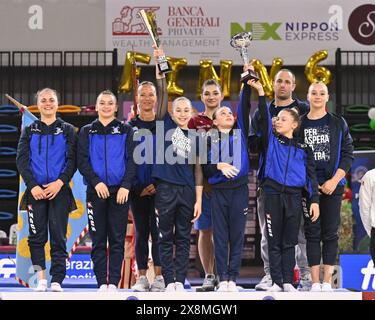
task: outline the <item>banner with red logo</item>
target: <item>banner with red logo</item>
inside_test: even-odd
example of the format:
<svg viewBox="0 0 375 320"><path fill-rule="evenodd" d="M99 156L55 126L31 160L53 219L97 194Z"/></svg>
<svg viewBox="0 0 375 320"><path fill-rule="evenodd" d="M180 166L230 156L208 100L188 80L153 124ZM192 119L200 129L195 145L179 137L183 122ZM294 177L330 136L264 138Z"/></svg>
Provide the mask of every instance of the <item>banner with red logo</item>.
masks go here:
<svg viewBox="0 0 375 320"><path fill-rule="evenodd" d="M330 54L323 64L334 64L335 59L334 52L339 47L345 50L371 50L375 42L375 4L357 0L351 1L320 0L307 2L290 0L276 2L271 0L257 1L247 1L235 0L224 2L209 0L204 2L196 0L186 1L182 0L168 1L144 1L132 0L126 1L106 0L106 45L108 50L119 49L120 57L119 62L123 61L125 52L133 49L138 52L151 53L152 40L138 15L139 10L151 11L155 14L161 44L169 56L186 58L189 65L197 65L201 59L212 59L216 64L221 59L231 59L236 64L243 64L240 55L230 44L231 37L240 32L252 32L252 41L249 47L249 57L261 59L265 64L271 64L273 57L282 57L285 65L304 65L312 54L319 50L327 50Z"/></svg>

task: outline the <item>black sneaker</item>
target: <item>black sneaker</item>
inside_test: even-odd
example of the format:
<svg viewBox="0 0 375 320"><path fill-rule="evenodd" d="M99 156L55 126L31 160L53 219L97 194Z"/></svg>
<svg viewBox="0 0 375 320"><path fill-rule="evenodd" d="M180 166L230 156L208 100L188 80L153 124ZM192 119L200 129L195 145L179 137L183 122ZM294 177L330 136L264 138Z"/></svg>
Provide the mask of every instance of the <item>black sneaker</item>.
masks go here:
<svg viewBox="0 0 375 320"><path fill-rule="evenodd" d="M217 283L216 278L214 274L207 274L204 279L203 284L201 288L201 290L205 292L210 291L214 291L215 287Z"/></svg>

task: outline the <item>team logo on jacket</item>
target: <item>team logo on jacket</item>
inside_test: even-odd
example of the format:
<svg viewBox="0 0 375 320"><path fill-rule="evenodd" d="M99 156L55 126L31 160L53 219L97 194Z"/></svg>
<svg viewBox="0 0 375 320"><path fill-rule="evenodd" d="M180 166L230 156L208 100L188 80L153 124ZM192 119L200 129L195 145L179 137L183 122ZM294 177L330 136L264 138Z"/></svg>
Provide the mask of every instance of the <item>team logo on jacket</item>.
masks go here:
<svg viewBox="0 0 375 320"><path fill-rule="evenodd" d="M56 131L55 131L54 135L60 135L58 134L63 133L63 131L61 127L56 127Z"/></svg>
<svg viewBox="0 0 375 320"><path fill-rule="evenodd" d="M31 132L36 132L41 133L41 130L37 127L31 127Z"/></svg>
<svg viewBox="0 0 375 320"><path fill-rule="evenodd" d="M113 126L111 134L120 134L121 132L120 131L120 127L118 126L114 127Z"/></svg>

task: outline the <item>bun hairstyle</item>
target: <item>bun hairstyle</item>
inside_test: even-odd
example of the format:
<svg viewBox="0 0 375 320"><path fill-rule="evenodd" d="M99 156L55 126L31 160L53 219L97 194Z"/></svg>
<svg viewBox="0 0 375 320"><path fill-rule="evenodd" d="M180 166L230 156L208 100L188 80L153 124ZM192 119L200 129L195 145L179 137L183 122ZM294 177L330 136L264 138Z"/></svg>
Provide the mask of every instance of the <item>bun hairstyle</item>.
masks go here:
<svg viewBox="0 0 375 320"><path fill-rule="evenodd" d="M112 97L114 100L115 104L117 104L117 98L113 92L109 90L105 90L101 92L100 92L97 98L96 103L98 103L100 99L101 96L104 95L108 95L112 96Z"/></svg>
<svg viewBox="0 0 375 320"><path fill-rule="evenodd" d="M57 105L59 100L58 98L58 94L56 90L46 87L47 88L44 88L38 91L37 92L35 96L36 103L38 103L38 98L39 100L40 95L46 92L52 92L54 96L55 95L57 101Z"/></svg>
<svg viewBox="0 0 375 320"><path fill-rule="evenodd" d="M328 88L326 84L324 82L320 81L315 81L311 83L309 87L308 92L310 92L311 88L316 85L320 85L326 88L327 94L328 92Z"/></svg>
<svg viewBox="0 0 375 320"><path fill-rule="evenodd" d="M286 108L279 112L287 112L292 116L293 120L293 121L297 123L297 127L295 128L293 132L294 132L298 131L299 127L300 127L301 123L300 117L297 109L293 108Z"/></svg>
<svg viewBox="0 0 375 320"><path fill-rule="evenodd" d="M138 87L137 94L140 94L140 91L143 86L147 86L147 85L152 87L154 92L155 92L155 95L157 91L154 83L149 81L144 81L140 83L139 83Z"/></svg>
<svg viewBox="0 0 375 320"><path fill-rule="evenodd" d="M182 101L186 102L190 107L192 110L193 108L190 98L189 100L188 98L181 96L183 97L179 97L173 100L172 105L172 111L174 111L177 106L178 103Z"/></svg>
<svg viewBox="0 0 375 320"><path fill-rule="evenodd" d="M222 92L222 90L221 86L216 80L212 79L207 79L209 80L204 81L204 83L203 83L201 91L203 92L205 88L206 87L212 85L217 86L220 92Z"/></svg>

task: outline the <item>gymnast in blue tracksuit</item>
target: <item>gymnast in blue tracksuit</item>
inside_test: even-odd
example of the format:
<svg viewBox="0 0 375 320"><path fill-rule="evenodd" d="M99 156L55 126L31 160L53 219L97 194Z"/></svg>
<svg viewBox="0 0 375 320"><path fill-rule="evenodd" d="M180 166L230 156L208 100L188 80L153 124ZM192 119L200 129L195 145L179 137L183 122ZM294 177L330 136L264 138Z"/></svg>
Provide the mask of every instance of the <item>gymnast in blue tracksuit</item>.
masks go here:
<svg viewBox="0 0 375 320"><path fill-rule="evenodd" d="M264 183L265 201L265 213L267 228L270 269L273 286L267 291L297 291L292 285L295 262L295 246L298 242L298 233L300 221L303 213L302 204L302 190L307 187L311 203L309 212L313 222L319 217L319 204L318 185L315 173L315 165L312 150L305 144L301 144L293 136L293 132L299 127L299 115L294 109L284 109L279 113L275 123L275 133L273 130L271 116L265 100L263 88L259 81L250 80L249 84L258 91L259 98L260 126L262 143L265 149Z"/></svg>
<svg viewBox="0 0 375 320"><path fill-rule="evenodd" d="M115 113L117 109L117 99L111 91L104 91L97 97L96 108L99 118L81 129L78 142L78 168L82 175L87 186L87 210L91 237L93 242L91 255L94 265L94 270L100 291L115 290L121 277L121 269L124 253L124 244L128 215L128 197L132 182L135 178L136 170L133 158L133 130L130 126L115 119ZM109 243L109 255L107 258L107 239Z"/></svg>
<svg viewBox="0 0 375 320"><path fill-rule="evenodd" d="M217 109L213 116L214 129L210 130L208 142L208 152L207 165L203 166L204 172L208 179L208 183L212 186L212 217L216 267L220 282L218 292L224 292L228 291L237 292L236 279L239 275L244 237L244 233L248 208L249 193L248 188L249 158L247 148L247 142L249 123L249 113L250 107L247 102L250 94L250 85L245 84L241 94L240 101L237 112L237 121L234 117L230 108L224 106Z"/></svg>
<svg viewBox="0 0 375 320"><path fill-rule="evenodd" d="M44 88L37 93L37 105L40 112L40 120L35 121L23 130L18 146L16 162L18 170L25 182L27 188L20 204L20 210L28 210L29 232L28 243L30 248L31 260L38 277L38 284L34 291L47 291L45 253L45 245L50 234L51 254L51 291L62 291L61 284L65 278L66 270L66 237L69 213L77 208L69 183L76 169L76 147L77 137L73 126L56 117L58 102L57 94L55 90L48 88Z"/></svg>
<svg viewBox="0 0 375 320"><path fill-rule="evenodd" d="M199 217L201 213L201 209L203 185L203 175L201 166L196 161L197 134L188 130L188 123L192 115L192 106L190 100L184 97L178 97L173 102L171 115L167 110L167 101L161 105L156 117L160 124L163 131L157 128L157 137L163 137L157 141L157 156L152 175L156 180L157 189L155 203L159 234L159 245L160 259L167 292L184 291L184 284L189 262L190 236L192 225ZM176 246L174 259L173 241Z"/></svg>

